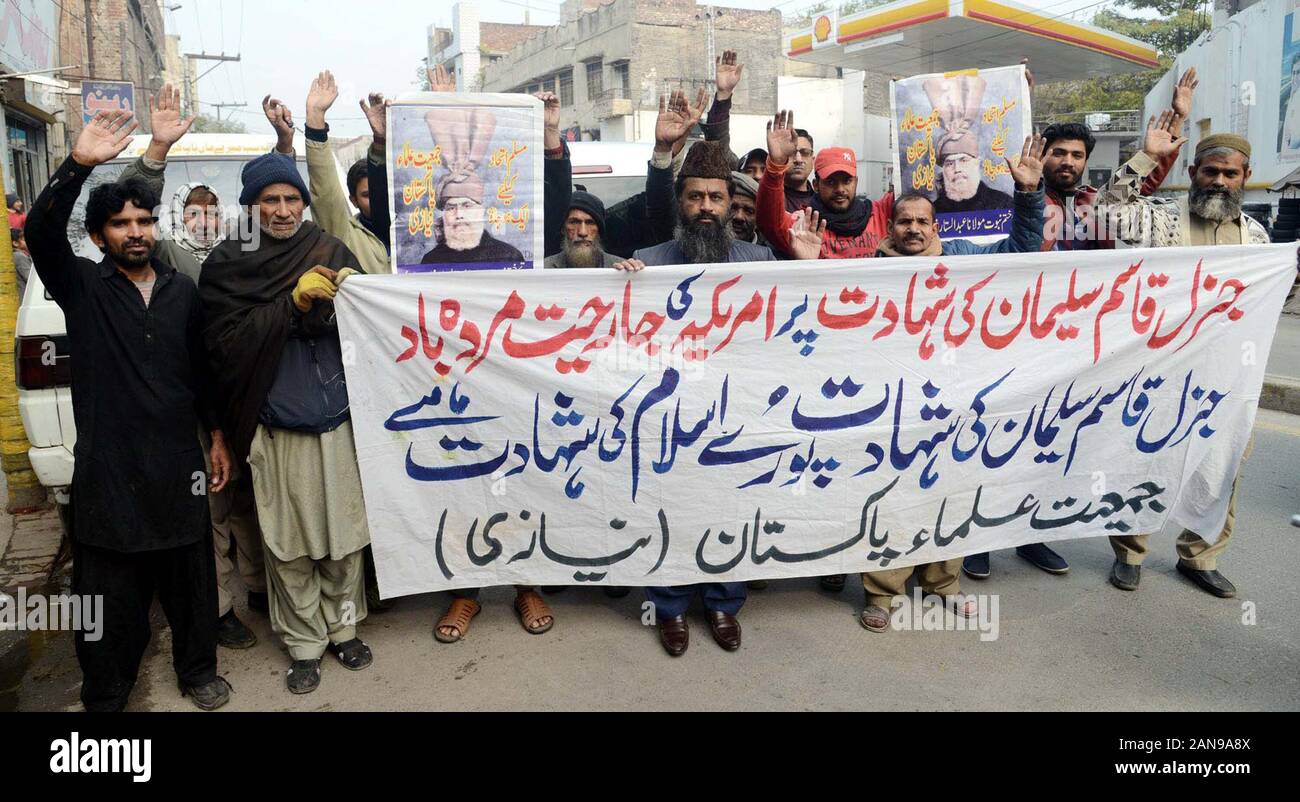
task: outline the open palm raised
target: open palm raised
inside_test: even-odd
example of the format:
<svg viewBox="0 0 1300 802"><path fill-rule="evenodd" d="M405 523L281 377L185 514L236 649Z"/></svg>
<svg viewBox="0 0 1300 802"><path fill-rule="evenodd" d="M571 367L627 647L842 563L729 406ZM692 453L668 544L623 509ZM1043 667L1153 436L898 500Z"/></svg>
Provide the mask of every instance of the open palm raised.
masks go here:
<svg viewBox="0 0 1300 802"><path fill-rule="evenodd" d="M117 157L130 144L130 136L138 126L130 112L125 111L101 112L96 114L92 121L83 128L73 148L72 156L75 161L84 166L97 166Z"/></svg>
<svg viewBox="0 0 1300 802"><path fill-rule="evenodd" d="M1032 192L1037 190L1043 171L1043 156L1046 145L1045 139L1036 133L1025 139L1020 156L1013 164L1009 158L1008 164L1017 189L1027 192Z"/></svg>

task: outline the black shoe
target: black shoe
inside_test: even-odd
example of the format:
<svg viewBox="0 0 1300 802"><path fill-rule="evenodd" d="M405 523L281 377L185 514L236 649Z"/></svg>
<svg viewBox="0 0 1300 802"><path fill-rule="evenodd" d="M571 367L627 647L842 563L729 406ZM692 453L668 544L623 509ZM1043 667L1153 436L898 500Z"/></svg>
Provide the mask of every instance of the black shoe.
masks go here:
<svg viewBox="0 0 1300 802"><path fill-rule="evenodd" d="M247 598L247 605L250 609L261 613L264 615L269 615L269 600L267 592L255 592L249 591Z"/></svg>
<svg viewBox="0 0 1300 802"><path fill-rule="evenodd" d="M222 677L218 677L212 681L198 686L187 686L183 682L179 684L182 697L191 697L195 706L202 710L209 711L222 707L229 701L232 688L228 682Z"/></svg>
<svg viewBox="0 0 1300 802"><path fill-rule="evenodd" d="M1020 546L1016 548L1017 555L1025 559L1035 566L1046 572L1058 575L1067 573L1069 569L1068 563L1058 554L1044 544L1039 543Z"/></svg>
<svg viewBox="0 0 1300 802"><path fill-rule="evenodd" d="M1236 594L1236 587L1216 570L1199 570L1187 566L1180 560L1177 564L1177 570L1203 590L1220 598L1233 598Z"/></svg>
<svg viewBox="0 0 1300 802"><path fill-rule="evenodd" d="M769 580L750 580L745 583L748 589L759 590L763 590L767 588L769 584Z"/></svg>
<svg viewBox="0 0 1300 802"><path fill-rule="evenodd" d="M295 694L304 694L312 692L318 688L321 679L320 664L320 658L312 660L294 660L286 676L286 684L289 691Z"/></svg>
<svg viewBox="0 0 1300 802"><path fill-rule="evenodd" d="M360 671L370 666L373 662L373 656L370 648L358 638L353 639L341 644L330 643L327 648L330 653L335 655L344 667L354 671Z"/></svg>
<svg viewBox="0 0 1300 802"><path fill-rule="evenodd" d="M827 575L820 578L820 588L828 592L837 593L843 591L845 584L845 574L839 574L837 575Z"/></svg>
<svg viewBox="0 0 1300 802"><path fill-rule="evenodd" d="M233 609L218 620L217 633L217 639L218 645L232 649L248 649L257 644L257 637L236 615Z"/></svg>
<svg viewBox="0 0 1300 802"><path fill-rule="evenodd" d="M1127 591L1135 591L1139 587L1142 566L1126 564L1116 559L1112 567L1110 578L1111 583L1119 589Z"/></svg>
<svg viewBox="0 0 1300 802"><path fill-rule="evenodd" d="M989 557L989 553L985 553L969 555L963 559L963 570L966 575L973 579L981 580L986 579L991 575Z"/></svg>
<svg viewBox="0 0 1300 802"><path fill-rule="evenodd" d="M625 586L604 586L603 589L604 595L610 598L614 599L626 597L630 592L630 588Z"/></svg>

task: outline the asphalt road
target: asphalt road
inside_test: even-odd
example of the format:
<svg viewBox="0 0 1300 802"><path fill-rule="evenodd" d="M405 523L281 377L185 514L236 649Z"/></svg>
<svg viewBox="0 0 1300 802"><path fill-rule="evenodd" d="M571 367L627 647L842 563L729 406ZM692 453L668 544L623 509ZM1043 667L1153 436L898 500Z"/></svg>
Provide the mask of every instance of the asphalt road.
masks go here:
<svg viewBox="0 0 1300 802"><path fill-rule="evenodd" d="M445 593L403 599L389 612L371 615L361 632L376 654L372 668L354 674L327 658L319 691L298 698L285 691L283 677L288 661L261 615L244 614L261 640L251 651L220 651L220 670L236 689L229 710L621 710L625 709L1154 710L1300 710L1300 585L1291 572L1300 566L1300 530L1288 526L1291 514L1299 511L1300 417L1260 411L1255 449L1242 481L1237 534L1220 567L1239 588L1239 599L1223 601L1203 593L1176 573L1173 535L1157 540L1137 593L1120 592L1106 581L1113 554L1103 539L1059 543L1072 568L1063 578L1044 574L1008 552L994 555L992 579L965 583L966 592L999 594L999 638L983 642L978 631L869 633L856 622L864 597L853 581L840 596L827 595L813 579L771 583L764 591L753 591L743 612L744 646L730 654L715 646L697 609L692 610L692 643L687 655L674 660L661 651L654 628L640 625L640 595L614 601L591 589L548 596L557 618L555 629L541 637L524 633L513 612L511 589L490 590L465 642L441 645L431 635L432 622L445 603ZM55 635L37 643L16 700L19 709L77 709L79 676L68 635ZM160 625L132 700L131 710L192 710L176 691L170 660L170 635ZM1247 603L1254 611L1254 623L1243 623Z"/></svg>

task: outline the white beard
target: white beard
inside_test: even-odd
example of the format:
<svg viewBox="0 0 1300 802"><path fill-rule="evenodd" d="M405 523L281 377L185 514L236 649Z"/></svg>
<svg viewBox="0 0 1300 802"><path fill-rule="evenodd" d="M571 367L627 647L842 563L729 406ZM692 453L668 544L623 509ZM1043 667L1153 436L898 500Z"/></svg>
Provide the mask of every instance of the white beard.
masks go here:
<svg viewBox="0 0 1300 802"><path fill-rule="evenodd" d="M461 251L470 250L478 246L481 242L483 231L481 227L470 226L466 227L456 226L445 226L444 230L445 242L450 249Z"/></svg>

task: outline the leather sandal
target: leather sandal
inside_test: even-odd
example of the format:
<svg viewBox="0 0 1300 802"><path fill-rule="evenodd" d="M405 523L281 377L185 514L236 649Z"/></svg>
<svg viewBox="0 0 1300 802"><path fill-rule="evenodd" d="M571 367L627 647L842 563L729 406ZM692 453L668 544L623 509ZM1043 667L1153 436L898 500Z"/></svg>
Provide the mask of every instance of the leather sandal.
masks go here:
<svg viewBox="0 0 1300 802"><path fill-rule="evenodd" d="M541 634L550 630L554 624L554 615L546 603L535 590L520 591L516 596L515 607L519 615L522 626L531 634ZM543 624L543 619L550 619Z"/></svg>
<svg viewBox="0 0 1300 802"><path fill-rule="evenodd" d="M458 598L453 600L447 611L434 627L434 638L443 643L453 643L462 639L467 633L472 618L477 615L481 608L478 602L471 599ZM456 635L445 635L440 630L445 627L456 630Z"/></svg>
<svg viewBox="0 0 1300 802"><path fill-rule="evenodd" d="M870 631L879 633L889 631L891 620L889 612L880 606L872 604L866 607L859 616L859 621L862 626Z"/></svg>

